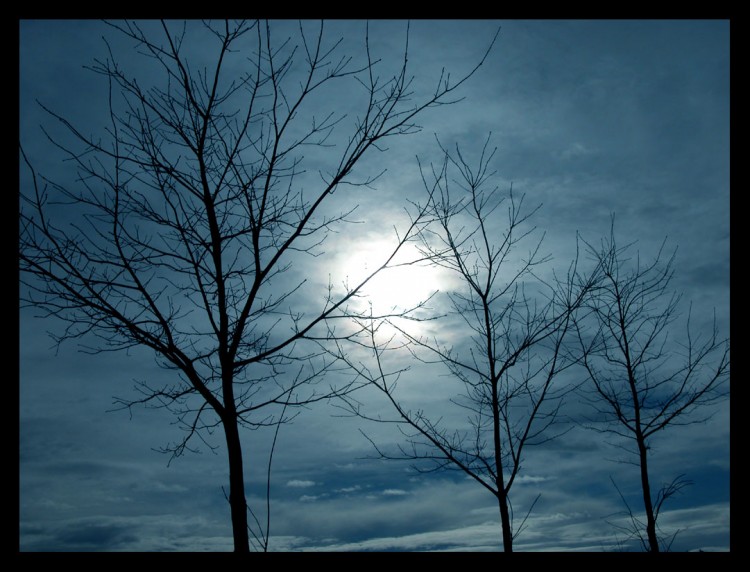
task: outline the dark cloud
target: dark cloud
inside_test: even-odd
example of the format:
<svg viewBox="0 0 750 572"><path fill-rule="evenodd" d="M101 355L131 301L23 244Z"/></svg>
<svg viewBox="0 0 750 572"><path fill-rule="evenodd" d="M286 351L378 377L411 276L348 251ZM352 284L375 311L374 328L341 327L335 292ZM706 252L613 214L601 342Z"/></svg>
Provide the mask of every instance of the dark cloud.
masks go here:
<svg viewBox="0 0 750 572"><path fill-rule="evenodd" d="M93 549L100 550L116 550L123 546L137 541L137 536L132 533L133 527L127 526L97 523L79 523L73 528L59 531L52 542L59 543L61 550L84 551Z"/></svg>

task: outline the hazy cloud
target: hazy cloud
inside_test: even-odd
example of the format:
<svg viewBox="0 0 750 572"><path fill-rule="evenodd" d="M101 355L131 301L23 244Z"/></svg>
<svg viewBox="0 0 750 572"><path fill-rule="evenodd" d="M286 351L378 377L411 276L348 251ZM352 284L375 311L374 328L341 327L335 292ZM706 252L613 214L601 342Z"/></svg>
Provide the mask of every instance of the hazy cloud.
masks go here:
<svg viewBox="0 0 750 572"><path fill-rule="evenodd" d="M333 492L339 493L346 494L359 491L362 488L358 485L354 485L356 486L345 487L338 489L337 489Z"/></svg>
<svg viewBox="0 0 750 572"><path fill-rule="evenodd" d="M381 494L385 496L403 496L408 494L407 491L401 490L403 489L387 489L381 492Z"/></svg>
<svg viewBox="0 0 750 572"><path fill-rule="evenodd" d="M309 480L304 480L295 479L287 481L286 486L296 488L306 488L311 487L316 485L316 482Z"/></svg>

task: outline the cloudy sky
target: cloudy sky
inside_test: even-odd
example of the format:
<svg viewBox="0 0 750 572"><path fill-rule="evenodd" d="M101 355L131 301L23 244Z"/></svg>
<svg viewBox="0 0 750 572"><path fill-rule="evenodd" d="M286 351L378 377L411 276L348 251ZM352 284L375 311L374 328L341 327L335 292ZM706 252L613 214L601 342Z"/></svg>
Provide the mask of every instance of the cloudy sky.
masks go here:
<svg viewBox="0 0 750 572"><path fill-rule="evenodd" d="M475 157L490 132L497 150L492 164L498 189L523 193L530 204L543 204L533 222L546 233L543 249L553 257L549 269L565 269L574 249L576 232L594 243L609 231L611 213L616 213L617 239L636 242L642 256L652 255L666 237L669 249L678 248L674 284L693 305L693 325L706 329L715 310L719 331L729 336L729 25L725 21L412 21L408 56L417 98L432 90L443 67L456 77L472 68L500 25L500 35L485 64L458 93L463 101L423 113L420 133L390 141L388 150L364 158L361 175L387 170L372 188L357 188L352 195L361 224L343 230L326 245L326 256L304 267L322 288L328 275L340 280L362 271L357 264L374 264L393 240L393 227L404 224L404 207L423 196L417 159L424 165L441 160L435 137ZM161 380L170 375L145 351L90 356L79 352L72 342L55 351L47 334L61 326L26 308L20 314L20 548L24 551L219 551L233 548L228 506L222 489L229 482L220 434L208 438L216 453L206 448L171 462L156 450L178 436L172 417L164 410L111 411L113 396L132 396L133 380ZM321 403L304 410L279 432L273 467L270 550L320 551L499 550L500 540L496 502L489 493L458 472L421 473L404 463L377 460L363 432L385 449L396 445L400 436L389 427L343 416L332 404ZM637 504L637 472L615 444L596 433L576 427L560 439L529 451L510 496L518 519L542 493L514 547L522 551L606 551L632 547L617 527L623 507L610 478ZM104 34L124 64L137 71L133 48L102 23L91 21L24 21L20 23L20 138L36 168L49 176L70 176L39 128L51 122L34 102L40 101L91 133L103 133L106 126L106 82L83 67L105 54ZM670 429L653 441L652 476L660 484L684 473L694 484L668 504L659 522L665 531L677 534L673 550L729 549L729 402L713 409L708 423ZM425 389L437 370L416 364L401 380L404 399L450 422L461 422L448 399L459 391L449 380ZM260 430L243 434L249 502L263 515L266 459L272 434ZM443 291L452 287L449 278L429 273L394 275L373 285L375 303L390 304L399 294L419 298L430 291L403 285L431 283ZM405 42L406 22L378 20L369 27L373 51L393 74ZM336 20L325 28L330 38L345 38L341 48L361 58L365 23ZM317 103L335 109L348 109L345 89ZM271 26L280 38L292 33L295 27L284 21Z"/></svg>

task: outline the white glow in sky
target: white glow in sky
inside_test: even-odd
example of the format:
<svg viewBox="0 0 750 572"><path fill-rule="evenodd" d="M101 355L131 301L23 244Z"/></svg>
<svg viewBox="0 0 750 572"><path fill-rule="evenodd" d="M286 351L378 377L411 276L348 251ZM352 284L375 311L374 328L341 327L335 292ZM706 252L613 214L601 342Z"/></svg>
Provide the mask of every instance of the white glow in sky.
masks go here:
<svg viewBox="0 0 750 572"><path fill-rule="evenodd" d="M445 270L419 261L423 258L417 249L413 244L405 244L390 261L387 267L368 282L362 291L362 298L356 302L360 309L371 304L374 314L386 314L401 310L407 310L428 299L437 291L445 289L451 277ZM355 286L363 281L389 259L393 252L393 241L379 238L354 241L350 246L350 253L345 256L338 269L350 286Z"/></svg>

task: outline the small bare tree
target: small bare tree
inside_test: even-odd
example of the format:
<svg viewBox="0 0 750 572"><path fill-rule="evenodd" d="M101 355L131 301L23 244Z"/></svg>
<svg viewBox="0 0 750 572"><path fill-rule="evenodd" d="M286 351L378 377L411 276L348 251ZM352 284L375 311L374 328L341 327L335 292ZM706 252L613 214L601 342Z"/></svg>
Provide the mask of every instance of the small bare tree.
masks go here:
<svg viewBox="0 0 750 572"><path fill-rule="evenodd" d="M442 148L444 160L422 177L428 194L430 224L419 233L420 248L425 257L456 274L462 287L447 292L452 314L464 326L454 333L454 343L412 335L394 320L387 321L406 338L382 337L383 322L364 321L360 323L375 361L349 362L359 375L384 394L396 414L395 418L373 415L351 396L344 396L349 411L375 421L397 423L407 441L394 454L373 443L381 458L434 462L429 470L453 469L463 471L492 494L497 500L501 525L503 550L512 552L514 538L523 530L526 519L514 524L510 492L523 463L525 448L551 440L565 431L556 426L564 396L572 387L554 383L557 377L574 363L564 344L573 325L572 318L594 281L579 274L574 260L564 279L542 278L538 272L550 259L540 254L543 236L536 238L529 222L539 207L527 211L512 190L505 196L489 184L495 172L488 170L495 150L489 151L489 136L475 168L470 165L457 147L454 154ZM459 393L450 403L468 413L467 426L452 429L422 408L411 409L398 397L397 382L406 370L386 371L385 354L408 347L419 361L442 364L459 386ZM527 252L519 252L527 241L531 246ZM507 217L500 225L502 209Z"/></svg>
<svg viewBox="0 0 750 572"><path fill-rule="evenodd" d="M68 138L46 136L77 170L77 179L70 184L38 175L21 149L32 179L21 191L20 252L23 303L68 324L55 340L81 339L85 350L95 353L141 346L153 351L159 363L176 374L165 386L152 381L141 385L142 399L120 401L123 408L141 404L168 408L185 428L185 437L166 449L179 456L205 431L219 426L225 435L229 469L229 500L235 551L249 551L248 519L240 428L277 425L287 419L286 410L348 391L352 386L315 388L332 363L316 344L331 333L324 324L347 315L347 303L382 266L344 291L311 291L305 276L295 272L303 255L319 256L327 234L347 221L351 211L328 203L341 186L370 184L375 179L353 179L356 165L387 139L419 131L415 118L427 108L455 102L451 94L481 66L495 40L474 67L456 81L441 75L433 92L417 99L408 66L408 27L403 55L394 76L383 82L366 32L361 61L340 53L340 41L327 41L323 24L299 23L297 37L276 41L275 26L266 22L116 22L109 25L134 45L134 53L118 61L113 52L89 68L109 84L109 124L100 135L91 135L48 107L43 107L66 131ZM338 113L335 102L324 108L326 90L349 91L358 115ZM125 71L138 54L161 72L159 77L138 78ZM196 33L213 41L213 56L206 44L190 45ZM263 550L268 547L268 523L256 535ZM405 231L400 245L418 230L419 220Z"/></svg>
<svg viewBox="0 0 750 572"><path fill-rule="evenodd" d="M706 407L724 398L729 377L729 340L719 338L715 320L712 331L698 336L692 330L688 312L684 343L670 337L670 327L678 317L680 294L671 289L675 255L664 256L664 243L653 261L644 263L638 254L631 255L633 244L618 246L615 240L614 218L611 233L598 247L588 244L588 250L599 269L599 280L596 288L587 299L585 311L575 318L582 365L589 380L588 395L597 415L591 428L624 438L632 447L625 447L632 462L639 468L645 523L640 520L626 504L631 523L626 528L629 534L638 538L646 551L657 552L669 546L661 542L657 521L664 502L691 483L682 474L653 495L649 463L652 437L671 426L703 422L706 418Z"/></svg>

